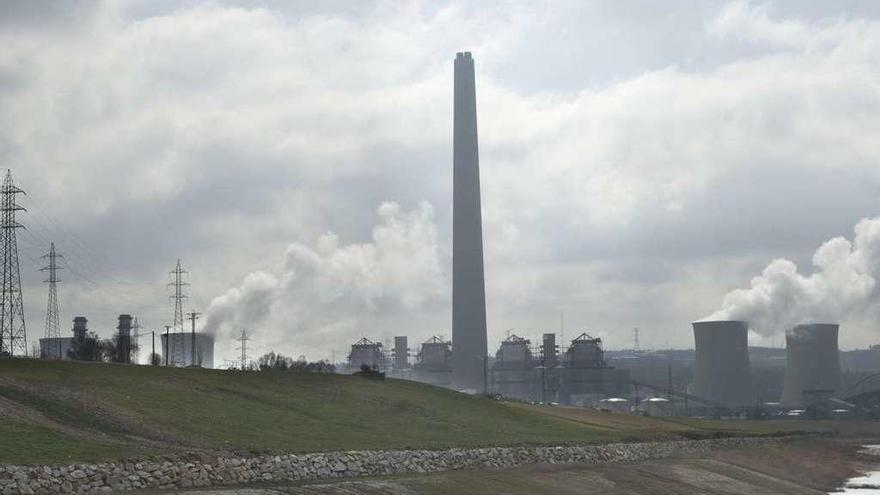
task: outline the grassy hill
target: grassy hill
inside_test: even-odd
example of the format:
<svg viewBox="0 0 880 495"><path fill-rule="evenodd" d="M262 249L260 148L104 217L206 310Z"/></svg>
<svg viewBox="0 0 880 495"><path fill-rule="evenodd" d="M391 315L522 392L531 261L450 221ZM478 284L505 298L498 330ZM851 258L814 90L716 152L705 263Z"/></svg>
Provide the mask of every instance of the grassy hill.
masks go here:
<svg viewBox="0 0 880 495"><path fill-rule="evenodd" d="M0 462L22 463L84 461L176 452L220 449L256 452L293 452L337 450L540 444L699 436L719 431L719 425L694 421L670 421L614 415L561 408L513 406L414 382L398 380L375 381L352 376L299 374L280 372L247 372L28 360L0 360ZM751 427L737 426L734 433L752 433Z"/></svg>

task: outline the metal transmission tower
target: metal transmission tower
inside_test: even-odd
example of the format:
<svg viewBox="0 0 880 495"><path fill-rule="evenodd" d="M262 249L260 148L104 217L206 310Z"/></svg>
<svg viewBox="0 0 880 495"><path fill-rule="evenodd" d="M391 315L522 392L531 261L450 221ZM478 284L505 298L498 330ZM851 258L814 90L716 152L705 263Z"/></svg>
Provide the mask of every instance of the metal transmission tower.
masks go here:
<svg viewBox="0 0 880 495"><path fill-rule="evenodd" d="M641 352L639 341L639 328L637 327L633 329L633 348L632 350L633 354L637 354Z"/></svg>
<svg viewBox="0 0 880 495"><path fill-rule="evenodd" d="M134 344L133 349L133 360L135 364L140 364L139 357L140 355L139 338L141 335L141 326L139 325L138 318L134 317L133 325L132 326L133 334L132 336Z"/></svg>
<svg viewBox="0 0 880 495"><path fill-rule="evenodd" d="M174 303L174 311L172 327L175 333L183 331L184 318L183 303L188 297L183 291L185 286L190 285L184 281L188 271L182 270L180 259L178 259L176 266L170 273L172 277L172 281L168 285L173 287L174 291L170 298ZM180 338L173 338L173 343L169 342L166 346L171 348L167 351L172 355L173 365L178 365L183 366L185 362L185 352L182 337Z"/></svg>
<svg viewBox="0 0 880 495"><path fill-rule="evenodd" d="M247 341L250 340L246 333L246 330L242 330L241 336L236 340L241 343L239 348L237 349L241 350L241 369L245 370L247 366L247 358L248 360L247 351Z"/></svg>
<svg viewBox="0 0 880 495"><path fill-rule="evenodd" d="M197 361L196 342L195 322L198 318L201 313L193 311L187 314L191 322L191 352L190 367L200 367L201 363Z"/></svg>
<svg viewBox="0 0 880 495"><path fill-rule="evenodd" d="M58 265L57 260L64 257L57 253L53 242L52 241L49 252L40 258L48 261L48 265L42 268L41 271L49 271L49 277L43 282L49 284L49 290L45 322L45 339L58 339L60 336L60 330L59 307L57 293L57 283L61 281L57 277L56 271L62 269ZM57 346L58 352L57 359L62 359L60 341ZM40 357L50 357L48 355Z"/></svg>
<svg viewBox="0 0 880 495"><path fill-rule="evenodd" d="M2 268L0 268L0 315L0 356L13 356L17 352L23 356L27 356L27 345L22 293L16 235L16 229L24 227L16 221L16 212L25 210L16 203L16 195L25 193L13 184L11 170L8 169L0 191L0 226L2 230L0 237L0 251L2 251Z"/></svg>

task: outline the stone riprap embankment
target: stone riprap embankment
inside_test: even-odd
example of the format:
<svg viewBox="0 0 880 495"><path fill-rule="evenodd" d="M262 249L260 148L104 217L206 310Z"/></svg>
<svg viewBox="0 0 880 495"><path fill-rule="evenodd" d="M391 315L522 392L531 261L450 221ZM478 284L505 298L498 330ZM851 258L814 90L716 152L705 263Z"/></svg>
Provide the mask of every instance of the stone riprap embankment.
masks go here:
<svg viewBox="0 0 880 495"><path fill-rule="evenodd" d="M0 465L0 494L74 493L124 491L152 488L167 489L231 485L258 481L273 482L434 472L470 468L507 468L540 463L553 464L627 462L683 455L693 455L717 449L738 448L769 444L781 440L772 438L726 438L706 440L549 447L503 447L470 449L379 451L358 451L303 454L240 456L231 454L211 455L197 454L153 460L46 466Z"/></svg>

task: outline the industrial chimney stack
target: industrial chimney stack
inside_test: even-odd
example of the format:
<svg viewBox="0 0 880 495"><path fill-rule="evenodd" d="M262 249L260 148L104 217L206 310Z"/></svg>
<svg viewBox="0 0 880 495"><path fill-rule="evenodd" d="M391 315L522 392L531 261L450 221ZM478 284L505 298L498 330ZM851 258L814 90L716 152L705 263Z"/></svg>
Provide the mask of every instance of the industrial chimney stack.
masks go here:
<svg viewBox="0 0 880 495"><path fill-rule="evenodd" d="M480 187L476 108L474 62L470 52L458 52L454 64L454 120L453 143L453 307L452 330L452 380L454 388L486 392L487 368L487 335L482 235Z"/></svg>
<svg viewBox="0 0 880 495"><path fill-rule="evenodd" d="M83 316L76 316L73 321L73 329L74 339L81 342L85 340L87 333L87 318Z"/></svg>
<svg viewBox="0 0 880 495"><path fill-rule="evenodd" d="M117 341L118 361L124 363L130 363L131 355L131 330L132 316L127 314L120 314L118 317L118 334Z"/></svg>

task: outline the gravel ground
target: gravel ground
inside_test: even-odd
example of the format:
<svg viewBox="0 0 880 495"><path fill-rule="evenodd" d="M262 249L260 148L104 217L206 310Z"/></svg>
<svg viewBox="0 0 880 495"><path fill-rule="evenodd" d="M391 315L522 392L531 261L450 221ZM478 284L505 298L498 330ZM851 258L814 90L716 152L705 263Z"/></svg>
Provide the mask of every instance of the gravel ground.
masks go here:
<svg viewBox="0 0 880 495"><path fill-rule="evenodd" d="M188 495L268 495L291 494L351 495L468 494L608 494L612 495L703 494L731 495L735 494L784 495L824 494L838 486L842 480L862 470L876 468L877 459L858 453L859 443L819 439L793 441L771 446L715 452L699 458L689 457L609 465L535 466L513 470L470 470L389 478L311 483L303 484L184 492Z"/></svg>

